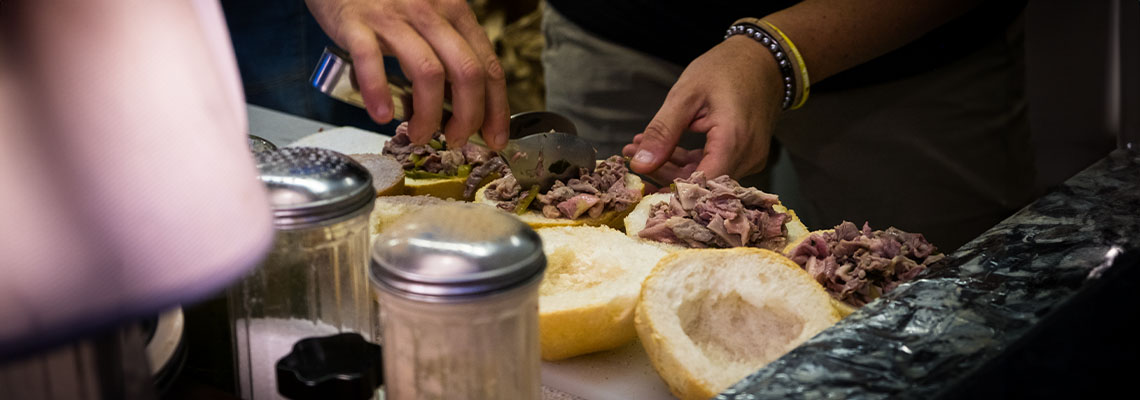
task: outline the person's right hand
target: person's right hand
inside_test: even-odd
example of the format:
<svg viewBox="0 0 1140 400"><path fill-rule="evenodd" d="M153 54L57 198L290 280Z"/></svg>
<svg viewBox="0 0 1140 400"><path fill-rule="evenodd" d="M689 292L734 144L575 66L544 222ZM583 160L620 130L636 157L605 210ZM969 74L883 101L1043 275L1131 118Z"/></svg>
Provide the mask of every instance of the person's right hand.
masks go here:
<svg viewBox="0 0 1140 400"><path fill-rule="evenodd" d="M462 146L470 135L481 129L486 142L493 150L504 147L508 136L509 108L506 97L505 75L485 32L464 0L306 0L307 5L326 33L352 56L357 80L368 111L373 119L384 124L392 120L393 108L383 64L382 54L395 55L404 73L413 83L413 104L415 112L409 122L409 136L415 144L426 144L439 128L443 110L445 82L449 83L452 96L453 114L443 130L450 146Z"/></svg>

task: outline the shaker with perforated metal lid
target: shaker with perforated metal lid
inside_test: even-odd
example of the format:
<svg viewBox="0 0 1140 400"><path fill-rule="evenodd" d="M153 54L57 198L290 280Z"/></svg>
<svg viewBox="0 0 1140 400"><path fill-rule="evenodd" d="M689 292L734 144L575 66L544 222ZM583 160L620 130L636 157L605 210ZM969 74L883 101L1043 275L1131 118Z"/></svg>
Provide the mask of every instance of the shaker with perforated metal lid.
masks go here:
<svg viewBox="0 0 1140 400"><path fill-rule="evenodd" d="M546 264L538 234L519 220L492 207L472 204L448 204L414 213L392 222L373 244L371 278L379 296L384 353L386 396L390 399L537 399L540 395L538 327L538 289Z"/></svg>
<svg viewBox="0 0 1140 400"><path fill-rule="evenodd" d="M254 153L262 182L268 191L276 232L274 247L264 261L248 276L232 287L228 293L240 396L246 399L281 398L276 387L275 362L288 353L295 342L304 337L323 336L344 332L355 332L370 340L375 340L378 322L374 299L367 277L369 228L367 224L376 196L368 171L346 155L326 149L304 147L285 148Z"/></svg>

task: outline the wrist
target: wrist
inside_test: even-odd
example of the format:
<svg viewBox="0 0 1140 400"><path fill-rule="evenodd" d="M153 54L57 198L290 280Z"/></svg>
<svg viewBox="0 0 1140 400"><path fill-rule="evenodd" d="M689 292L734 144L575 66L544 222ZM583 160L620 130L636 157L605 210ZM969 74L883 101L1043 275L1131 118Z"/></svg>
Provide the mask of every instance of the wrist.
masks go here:
<svg viewBox="0 0 1140 400"><path fill-rule="evenodd" d="M725 40L738 35L747 37L760 44L772 56L779 74L778 82L782 90L780 104L784 110L800 108L806 101L809 93L810 81L803 59L798 50L788 37L776 27L767 21L751 18L742 18L734 23L727 31L725 36Z"/></svg>

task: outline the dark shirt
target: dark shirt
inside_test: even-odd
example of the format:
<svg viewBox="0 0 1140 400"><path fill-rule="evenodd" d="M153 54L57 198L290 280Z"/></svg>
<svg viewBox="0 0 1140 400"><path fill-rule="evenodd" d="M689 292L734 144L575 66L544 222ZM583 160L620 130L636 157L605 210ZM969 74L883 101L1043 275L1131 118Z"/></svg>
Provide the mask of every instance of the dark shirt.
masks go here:
<svg viewBox="0 0 1140 400"><path fill-rule="evenodd" d="M798 2L785 0L764 1L714 0L690 1L674 0L548 0L548 4L572 22L599 37L671 62L683 66L720 42L727 28L736 20L743 17L763 17ZM1000 39L1009 25L1017 18L1027 3L1023 0L1011 1L987 1L961 16L928 33L919 39L894 51L813 85L812 90L830 90L863 86L917 74L962 58L988 41Z"/></svg>

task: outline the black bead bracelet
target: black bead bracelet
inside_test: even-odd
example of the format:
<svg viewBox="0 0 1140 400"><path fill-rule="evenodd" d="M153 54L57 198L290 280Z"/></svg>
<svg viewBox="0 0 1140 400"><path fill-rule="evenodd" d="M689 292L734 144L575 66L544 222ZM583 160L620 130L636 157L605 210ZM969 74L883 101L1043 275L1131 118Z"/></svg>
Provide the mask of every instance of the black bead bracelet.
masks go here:
<svg viewBox="0 0 1140 400"><path fill-rule="evenodd" d="M756 25L749 23L738 23L730 27L726 32L725 39L737 35L745 35L757 41L770 51L776 60L784 85L784 95L782 103L782 107L785 111L790 107L795 99L795 71L790 60L788 58L787 53L776 39L763 29Z"/></svg>

